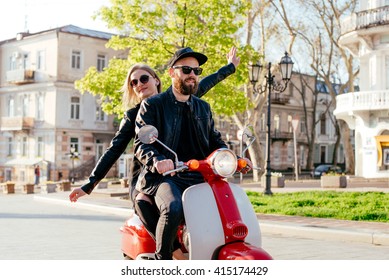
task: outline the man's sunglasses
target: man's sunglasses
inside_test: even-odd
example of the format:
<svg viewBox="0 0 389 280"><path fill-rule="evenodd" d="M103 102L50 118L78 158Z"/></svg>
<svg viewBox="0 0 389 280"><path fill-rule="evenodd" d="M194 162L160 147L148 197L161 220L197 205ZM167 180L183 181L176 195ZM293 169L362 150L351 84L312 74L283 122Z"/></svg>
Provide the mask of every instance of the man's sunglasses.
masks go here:
<svg viewBox="0 0 389 280"><path fill-rule="evenodd" d="M139 81L143 84L145 84L149 82L149 80L150 76L148 75L141 75L139 79ZM136 87L138 84L138 79L134 79L132 80L131 80L130 84L132 87Z"/></svg>
<svg viewBox="0 0 389 280"><path fill-rule="evenodd" d="M193 69L194 74L197 76L201 74L203 69L201 67L197 67L193 68L189 66L173 66L173 69L176 69L181 68L183 73L186 74L190 74Z"/></svg>

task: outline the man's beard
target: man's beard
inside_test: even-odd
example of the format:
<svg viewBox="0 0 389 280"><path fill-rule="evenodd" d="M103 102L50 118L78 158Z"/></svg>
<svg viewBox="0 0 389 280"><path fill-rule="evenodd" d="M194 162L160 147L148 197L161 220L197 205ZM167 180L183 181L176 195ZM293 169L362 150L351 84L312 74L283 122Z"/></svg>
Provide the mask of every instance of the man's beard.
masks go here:
<svg viewBox="0 0 389 280"><path fill-rule="evenodd" d="M178 78L179 79L175 79L174 83L174 87L179 90L179 92L183 95L191 95L196 93L198 88L198 82L194 80L194 84L185 85L185 81L184 81Z"/></svg>

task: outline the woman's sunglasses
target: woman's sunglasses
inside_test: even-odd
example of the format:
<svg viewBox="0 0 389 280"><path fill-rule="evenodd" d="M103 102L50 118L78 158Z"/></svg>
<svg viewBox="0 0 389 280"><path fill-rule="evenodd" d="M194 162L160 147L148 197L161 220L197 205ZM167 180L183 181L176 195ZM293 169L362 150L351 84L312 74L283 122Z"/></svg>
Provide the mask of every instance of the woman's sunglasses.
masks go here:
<svg viewBox="0 0 389 280"><path fill-rule="evenodd" d="M150 76L148 75L141 75L139 79L139 81L143 84L145 84L149 82L149 80ZM133 87L136 87L138 84L138 79L134 79L130 81L130 85Z"/></svg>
<svg viewBox="0 0 389 280"><path fill-rule="evenodd" d="M181 68L183 73L186 74L190 74L193 69L194 74L197 76L201 74L203 69L201 67L197 67L193 68L189 66L173 66L173 69L176 69Z"/></svg>

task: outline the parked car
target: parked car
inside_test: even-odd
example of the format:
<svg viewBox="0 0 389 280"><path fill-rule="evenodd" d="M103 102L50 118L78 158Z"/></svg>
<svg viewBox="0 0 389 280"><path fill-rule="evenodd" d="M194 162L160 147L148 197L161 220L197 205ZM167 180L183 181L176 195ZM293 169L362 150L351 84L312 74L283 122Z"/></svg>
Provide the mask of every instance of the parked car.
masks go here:
<svg viewBox="0 0 389 280"><path fill-rule="evenodd" d="M314 178L319 178L323 175L327 173L331 172L339 174L342 174L343 171L342 171L341 167L332 165L324 164L325 165L321 165L317 166L311 174L311 177Z"/></svg>

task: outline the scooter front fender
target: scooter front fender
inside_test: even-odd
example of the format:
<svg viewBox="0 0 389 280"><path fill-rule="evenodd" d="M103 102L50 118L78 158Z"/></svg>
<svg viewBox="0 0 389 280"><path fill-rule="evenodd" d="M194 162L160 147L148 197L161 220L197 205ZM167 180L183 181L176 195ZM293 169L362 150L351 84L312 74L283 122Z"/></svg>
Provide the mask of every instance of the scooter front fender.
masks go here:
<svg viewBox="0 0 389 280"><path fill-rule="evenodd" d="M218 260L271 260L273 259L270 254L263 249L259 247L254 246L244 242L235 242L227 244L220 249L218 255Z"/></svg>
<svg viewBox="0 0 389 280"><path fill-rule="evenodd" d="M121 248L123 253L128 257L132 259L137 259L138 255L147 254L154 255L155 251L155 242L145 228L137 215L133 214L130 217L120 229L122 236Z"/></svg>

